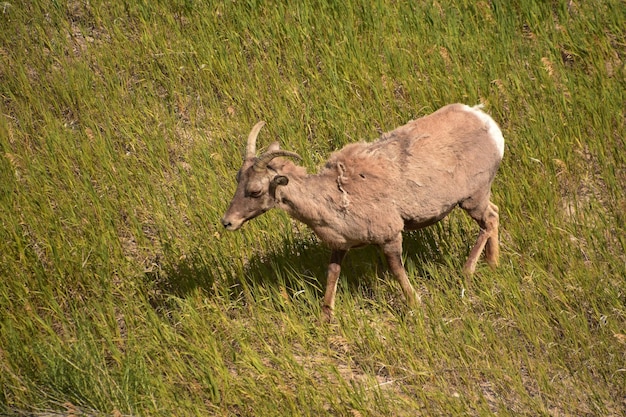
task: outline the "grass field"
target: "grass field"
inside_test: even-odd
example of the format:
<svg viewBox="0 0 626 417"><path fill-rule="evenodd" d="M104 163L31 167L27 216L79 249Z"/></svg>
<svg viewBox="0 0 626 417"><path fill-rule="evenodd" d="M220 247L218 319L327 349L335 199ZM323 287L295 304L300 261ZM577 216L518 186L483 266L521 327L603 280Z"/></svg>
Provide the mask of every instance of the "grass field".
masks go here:
<svg viewBox="0 0 626 417"><path fill-rule="evenodd" d="M38 416L110 415L115 416L433 416L437 415L618 416L626 414L626 7L624 0L556 1L304 1L295 2L162 0L64 1L29 0L0 2L0 414ZM278 211L265 214L234 234L223 231L219 221L231 198L249 130L260 119L267 121L258 146L280 139L284 148L300 153L309 172L315 172L333 150L359 139L375 139L379 134L452 102L480 103L501 125L506 141L505 157L493 186L493 202L500 207L502 256L497 271L481 263L472 280L459 273L478 232L475 222L459 210L438 225L405 236L405 258L411 281L423 296L423 308L410 311L377 248L353 250L346 259L339 286L334 324L319 323L328 251L309 230Z"/></svg>

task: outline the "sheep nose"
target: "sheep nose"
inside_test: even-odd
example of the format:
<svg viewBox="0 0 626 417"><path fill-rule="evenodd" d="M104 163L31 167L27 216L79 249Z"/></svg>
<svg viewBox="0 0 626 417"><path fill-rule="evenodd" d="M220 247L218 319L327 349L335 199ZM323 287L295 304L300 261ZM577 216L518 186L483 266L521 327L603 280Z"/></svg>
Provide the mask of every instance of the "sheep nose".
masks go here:
<svg viewBox="0 0 626 417"><path fill-rule="evenodd" d="M232 223L228 220L224 218L222 218L221 221L222 225L227 229L230 227L232 227Z"/></svg>

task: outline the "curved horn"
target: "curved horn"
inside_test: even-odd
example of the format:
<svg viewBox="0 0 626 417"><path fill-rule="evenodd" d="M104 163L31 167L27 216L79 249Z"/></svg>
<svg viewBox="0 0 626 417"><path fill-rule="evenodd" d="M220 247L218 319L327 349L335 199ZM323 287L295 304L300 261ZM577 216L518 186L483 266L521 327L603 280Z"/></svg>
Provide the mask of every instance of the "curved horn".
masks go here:
<svg viewBox="0 0 626 417"><path fill-rule="evenodd" d="M258 158L254 164L253 168L256 172L260 172L264 171L271 160L277 157L285 156L290 157L297 158L295 159L301 160L302 158L296 153L288 151L282 150L277 150L273 151L267 152L258 157Z"/></svg>
<svg viewBox="0 0 626 417"><path fill-rule="evenodd" d="M256 141L258 134L261 129L266 123L263 121L259 121L252 129L248 136L246 150L246 158L253 158L256 153Z"/></svg>

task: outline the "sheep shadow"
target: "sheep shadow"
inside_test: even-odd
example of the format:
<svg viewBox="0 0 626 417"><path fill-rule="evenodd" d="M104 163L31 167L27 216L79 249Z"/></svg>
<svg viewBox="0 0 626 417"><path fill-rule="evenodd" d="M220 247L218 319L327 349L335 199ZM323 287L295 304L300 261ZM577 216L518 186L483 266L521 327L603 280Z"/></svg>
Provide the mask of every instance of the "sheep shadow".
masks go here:
<svg viewBox="0 0 626 417"><path fill-rule="evenodd" d="M200 251L156 272L146 273L146 279L150 280L154 288L151 302L154 307L162 306L168 295L183 298L199 289L209 297L214 296L219 292L230 291L232 298L236 298L244 286L261 286L277 290L285 290L291 296L307 285L321 298L326 284L326 271L330 256L331 250L310 234L293 240L285 240L273 250L252 255L241 271L226 271L227 267L216 265L214 260L204 252ZM380 248L374 245L351 250L346 256L342 265L341 282L342 290L373 297L372 291L377 285L377 280L390 279L386 260ZM431 280L429 270L423 266L429 263L438 263L445 264L447 257L441 247L441 228L435 227L404 233L403 256L412 268L412 273L421 280Z"/></svg>

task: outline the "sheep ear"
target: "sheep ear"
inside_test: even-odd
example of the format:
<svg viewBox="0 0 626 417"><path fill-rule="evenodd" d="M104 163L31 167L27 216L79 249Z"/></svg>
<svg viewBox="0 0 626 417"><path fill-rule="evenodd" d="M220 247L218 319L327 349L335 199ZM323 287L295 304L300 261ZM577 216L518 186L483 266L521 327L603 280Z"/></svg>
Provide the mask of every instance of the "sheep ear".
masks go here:
<svg viewBox="0 0 626 417"><path fill-rule="evenodd" d="M276 198L276 190L279 185L283 186L288 184L289 180L286 176L278 175L277 175L270 181L269 192L272 198Z"/></svg>
<svg viewBox="0 0 626 417"><path fill-rule="evenodd" d="M279 185L283 186L288 184L289 180L286 176L278 175L277 175L271 181L274 186L278 186Z"/></svg>
<svg viewBox="0 0 626 417"><path fill-rule="evenodd" d="M276 141L269 145L267 152L271 152L276 151L280 149L280 146L278 141Z"/></svg>

